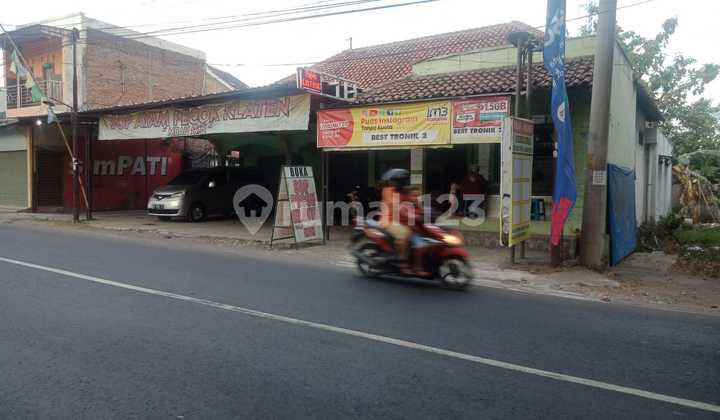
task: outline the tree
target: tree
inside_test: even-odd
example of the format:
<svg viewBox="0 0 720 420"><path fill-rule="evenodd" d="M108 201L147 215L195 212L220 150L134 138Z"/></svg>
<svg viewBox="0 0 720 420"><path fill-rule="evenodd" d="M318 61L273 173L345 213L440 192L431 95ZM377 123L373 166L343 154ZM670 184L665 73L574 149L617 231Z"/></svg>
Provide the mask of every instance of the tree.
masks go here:
<svg viewBox="0 0 720 420"><path fill-rule="evenodd" d="M661 31L654 38L646 38L632 31L626 31L618 27L618 37L642 83L655 99L658 106L665 119L661 124L664 132L672 141L676 155L702 150L720 150L720 107L713 104L711 100L702 97L706 86L718 77L720 65L713 63L699 65L696 59L679 54L669 59L666 50L668 44L678 25L678 17L672 17L663 22ZM591 0L584 6L588 16L586 23L580 28L579 35L584 36L595 34L598 8L596 3Z"/></svg>

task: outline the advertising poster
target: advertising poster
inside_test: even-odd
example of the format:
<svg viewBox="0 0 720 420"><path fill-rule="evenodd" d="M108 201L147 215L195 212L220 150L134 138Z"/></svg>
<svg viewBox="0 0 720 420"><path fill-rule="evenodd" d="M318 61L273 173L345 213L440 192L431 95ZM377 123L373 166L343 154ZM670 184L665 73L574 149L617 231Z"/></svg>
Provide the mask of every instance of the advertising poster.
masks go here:
<svg viewBox="0 0 720 420"><path fill-rule="evenodd" d="M451 107L449 101L434 101L432 102L326 110L318 112L317 146L321 148L349 149L354 148L383 148L446 145L450 144Z"/></svg>
<svg viewBox="0 0 720 420"><path fill-rule="evenodd" d="M532 121L508 117L505 122L506 129L502 136L501 159L501 227L500 236L501 244L509 247L528 239L530 235L530 212L532 179L533 135L534 127Z"/></svg>
<svg viewBox="0 0 720 420"><path fill-rule="evenodd" d="M451 144L501 143L503 121L507 117L510 105L510 96L492 96L452 102L453 114Z"/></svg>
<svg viewBox="0 0 720 420"><path fill-rule="evenodd" d="M99 122L99 140L113 140L199 136L207 134L297 130L308 130L310 103L310 94L292 96L247 100L238 100L186 108L163 108L133 112L135 113L103 115Z"/></svg>
<svg viewBox="0 0 720 420"><path fill-rule="evenodd" d="M317 195L313 171L311 166L284 166L282 170L273 237L277 239L294 238L297 243L323 239L323 234L321 209Z"/></svg>

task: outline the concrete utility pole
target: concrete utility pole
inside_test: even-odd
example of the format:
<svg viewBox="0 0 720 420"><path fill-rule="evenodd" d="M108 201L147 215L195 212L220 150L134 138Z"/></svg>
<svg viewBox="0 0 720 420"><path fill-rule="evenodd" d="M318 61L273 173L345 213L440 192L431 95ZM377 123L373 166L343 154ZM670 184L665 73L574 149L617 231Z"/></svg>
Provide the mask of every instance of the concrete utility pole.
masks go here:
<svg viewBox="0 0 720 420"><path fill-rule="evenodd" d="M72 52L73 58L72 62L73 68L73 77L72 86L73 90L72 107L71 119L72 133L72 142L73 160L72 164L73 178L73 221L77 224L79 221L80 210L79 207L80 200L79 193L79 164L78 153L79 149L77 131L77 124L78 98L77 91L78 87L77 82L77 57L76 50L78 34L78 30L73 28L72 37Z"/></svg>
<svg viewBox="0 0 720 420"><path fill-rule="evenodd" d="M610 104L613 67L613 59L616 31L616 0L600 0L595 52L588 151L587 168L586 172L581 243L581 263L588 268L602 268L604 264L603 259L605 247L607 192L607 158Z"/></svg>

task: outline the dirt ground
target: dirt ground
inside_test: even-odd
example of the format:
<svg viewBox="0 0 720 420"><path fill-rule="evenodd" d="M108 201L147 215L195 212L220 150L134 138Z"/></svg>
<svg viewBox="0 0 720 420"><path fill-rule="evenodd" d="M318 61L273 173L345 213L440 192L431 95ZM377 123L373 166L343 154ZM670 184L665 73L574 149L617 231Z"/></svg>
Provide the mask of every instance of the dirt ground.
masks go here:
<svg viewBox="0 0 720 420"><path fill-rule="evenodd" d="M555 269L548 266L547 253L529 252L526 259L510 266L507 249L470 248L475 274L474 284L528 293L535 293L605 302L609 304L630 304L661 309L720 315L720 279L675 272L672 268L676 256L659 253L635 253L617 266L600 273L579 267L574 261L567 261L563 267ZM58 229L82 234L108 236L120 239L209 252L239 253L273 261L279 258L303 264L317 264L332 265L354 270L354 262L348 252L346 235L335 235L337 239L328 242L326 246L313 245L296 248L281 245L272 250L262 241L250 241L240 238L205 233L192 223L192 234L184 234L165 230L141 227L137 229L106 225L90 224L74 225L65 218L19 216L0 213L0 223L20 224L39 229ZM210 221L207 232L214 232Z"/></svg>

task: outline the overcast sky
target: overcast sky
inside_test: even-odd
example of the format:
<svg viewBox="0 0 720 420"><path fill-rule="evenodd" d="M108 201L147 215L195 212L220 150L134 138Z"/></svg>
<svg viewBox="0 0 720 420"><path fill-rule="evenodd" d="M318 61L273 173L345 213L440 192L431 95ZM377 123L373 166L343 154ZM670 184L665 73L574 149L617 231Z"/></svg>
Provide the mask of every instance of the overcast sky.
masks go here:
<svg viewBox="0 0 720 420"><path fill-rule="evenodd" d="M546 1L540 0L441 0L437 2L405 7L262 26L172 36L164 38L206 52L210 64L234 64L220 67L252 86L267 84L294 72L296 65L272 67L268 64L310 62L319 61L347 48L351 36L354 48L517 20L536 26L544 25ZM220 0L139 0L105 1L93 0L65 1L35 0L29 8L16 3L14 7L4 7L0 24L21 24L81 11L90 17L120 26L127 26L235 15L324 3L329 1L307 0L224 1ZM655 0L617 11L618 22L622 27L650 36L658 32L661 24L667 17L678 16L679 26L671 44L671 52L695 57L701 62L720 62L720 49L716 46L720 40L720 3L716 0ZM569 19L585 14L582 5L588 0L568 0L567 13ZM707 95L720 102L720 81L716 81L708 88ZM581 21L568 22L571 35L576 33ZM619 8L642 0L618 0ZM135 29L145 31L149 27Z"/></svg>

